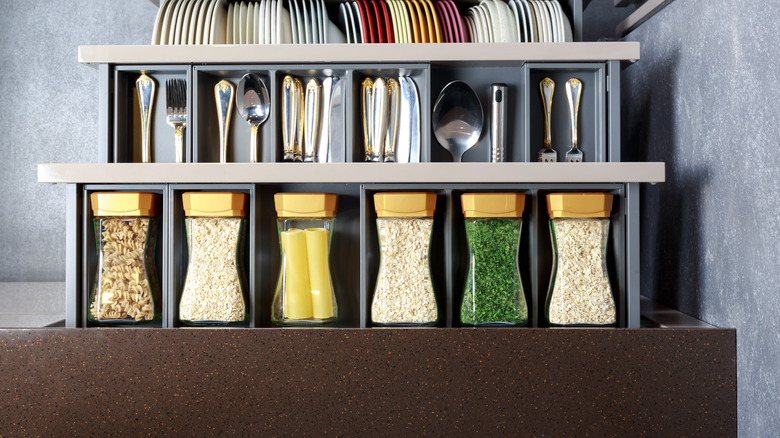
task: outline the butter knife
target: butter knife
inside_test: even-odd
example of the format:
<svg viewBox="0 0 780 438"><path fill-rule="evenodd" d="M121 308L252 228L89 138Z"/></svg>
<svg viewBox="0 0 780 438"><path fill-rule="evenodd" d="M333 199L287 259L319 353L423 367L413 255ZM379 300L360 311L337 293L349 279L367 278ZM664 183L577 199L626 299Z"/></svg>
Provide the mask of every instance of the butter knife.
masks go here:
<svg viewBox="0 0 780 438"><path fill-rule="evenodd" d="M396 147L396 161L400 163L410 163L411 129L412 94L405 76L400 76L398 80L400 88L399 119L398 123Z"/></svg>
<svg viewBox="0 0 780 438"><path fill-rule="evenodd" d="M235 88L233 84L225 80L222 80L216 84L214 91L218 117L220 136L220 163L227 163L227 142L230 123L234 98Z"/></svg>
<svg viewBox="0 0 780 438"><path fill-rule="evenodd" d="M406 77L411 93L411 109L410 120L411 124L410 129L410 163L419 163L421 160L421 134L420 105L419 94L414 80L410 77Z"/></svg>
<svg viewBox="0 0 780 438"><path fill-rule="evenodd" d="M296 133L296 125L294 117L298 110L296 106L296 101L294 97L294 78L288 75L283 78L282 85L282 125L283 147L283 161L294 161L294 144Z"/></svg>
<svg viewBox="0 0 780 438"><path fill-rule="evenodd" d="M317 151L316 148L318 146L320 134L321 96L321 87L317 79L313 78L308 81L306 88L305 100L304 149L304 162L314 162Z"/></svg>
<svg viewBox="0 0 780 438"><path fill-rule="evenodd" d="M383 154L383 161L388 162L396 162L396 147L398 127L400 92L398 80L391 78L387 81L388 100L387 109L387 129L384 137Z"/></svg>
<svg viewBox="0 0 780 438"><path fill-rule="evenodd" d="M155 81L146 74L142 74L136 81L136 85L139 102L141 119L142 139L142 163L149 163L151 155L151 116L154 102L156 87Z"/></svg>
<svg viewBox="0 0 780 438"><path fill-rule="evenodd" d="M365 161L371 161L371 157L373 154L371 137L373 128L372 119L373 103L372 98L374 81L369 76L363 80L362 85L361 99L362 105L362 117L363 135L364 143Z"/></svg>
<svg viewBox="0 0 780 438"><path fill-rule="evenodd" d="M321 112L319 141L316 148L317 150L314 162L328 162L330 135L329 137L331 115L330 110L334 80L338 81L338 78L328 77L322 80L321 105L322 110Z"/></svg>

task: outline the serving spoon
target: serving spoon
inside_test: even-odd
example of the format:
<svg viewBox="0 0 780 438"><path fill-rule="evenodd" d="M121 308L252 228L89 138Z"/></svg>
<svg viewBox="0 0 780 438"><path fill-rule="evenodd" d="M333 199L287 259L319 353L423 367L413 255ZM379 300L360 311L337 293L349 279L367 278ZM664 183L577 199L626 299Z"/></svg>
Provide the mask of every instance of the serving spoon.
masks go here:
<svg viewBox="0 0 780 438"><path fill-rule="evenodd" d="M453 81L446 85L440 93L435 103L432 115L432 125L436 139L452 156L454 162L461 162L463 154L477 143L481 135L483 127L483 110L478 97L471 87L461 81Z"/></svg>
<svg viewBox="0 0 780 438"><path fill-rule="evenodd" d="M253 73L247 73L242 78L239 84L236 96L236 103L240 116L251 125L250 150L250 162L254 163L258 162L258 143L257 138L260 125L266 121L269 114L270 104L270 100L267 88L262 79Z"/></svg>

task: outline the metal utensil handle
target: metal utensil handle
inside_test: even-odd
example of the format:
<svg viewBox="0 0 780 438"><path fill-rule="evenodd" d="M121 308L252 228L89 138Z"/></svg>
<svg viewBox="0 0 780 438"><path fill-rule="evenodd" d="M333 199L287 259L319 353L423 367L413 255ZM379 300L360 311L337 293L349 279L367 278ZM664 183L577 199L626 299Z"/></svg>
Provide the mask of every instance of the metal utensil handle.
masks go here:
<svg viewBox="0 0 780 438"><path fill-rule="evenodd" d="M382 161L382 149L387 127L387 105L388 93L385 80L381 78L377 78L374 83L372 97L373 108L372 113L372 124L373 128L371 136L371 150L372 148L371 161Z"/></svg>
<svg viewBox="0 0 780 438"><path fill-rule="evenodd" d="M149 163L151 155L151 117L155 95L156 85L153 79L145 74L142 74L136 81L136 85L139 102L141 119L142 137L142 163Z"/></svg>
<svg viewBox="0 0 780 438"><path fill-rule="evenodd" d="M258 146L259 142L258 137L260 125L259 123L251 123L250 146L250 163L258 163Z"/></svg>
<svg viewBox="0 0 780 438"><path fill-rule="evenodd" d="M293 149L294 161L302 161L303 157L303 146L304 124L303 113L304 109L303 94L303 87L302 82L297 78L292 79L294 83L293 92L294 106L296 110L293 114L293 119L295 127L295 134L293 144Z"/></svg>
<svg viewBox="0 0 780 438"><path fill-rule="evenodd" d="M214 89L215 93L215 99L217 108L220 136L220 163L227 163L227 144L228 134L232 112L235 89L234 85L226 80L222 80L216 84Z"/></svg>
<svg viewBox="0 0 780 438"><path fill-rule="evenodd" d="M321 107L321 87L319 83L316 79L312 78L307 82L305 97L305 115L304 130L305 134L304 151L304 162L315 162L316 148L319 141L319 127Z"/></svg>
<svg viewBox="0 0 780 438"><path fill-rule="evenodd" d="M372 118L373 101L372 99L373 81L369 76L362 81L362 107L363 111L362 116L362 121L364 137L364 141L365 161L370 161L373 154L371 135L373 129Z"/></svg>
<svg viewBox="0 0 780 438"><path fill-rule="evenodd" d="M293 147L295 135L295 122L293 116L297 110L295 106L296 102L294 98L294 82L292 77L288 75L283 78L282 87L282 117L283 153L283 161L294 161L294 152Z"/></svg>
<svg viewBox="0 0 780 438"><path fill-rule="evenodd" d="M555 84L553 80L549 78L544 78L540 83L540 89L541 91L544 109L544 146L549 147L551 146L551 108L553 95L555 87Z"/></svg>
<svg viewBox="0 0 780 438"><path fill-rule="evenodd" d="M506 118L506 109L507 85L503 84L493 84L490 86L491 106L491 148L490 153L492 162L502 162L505 160L506 140L507 125Z"/></svg>
<svg viewBox="0 0 780 438"><path fill-rule="evenodd" d="M400 108L400 86L397 80L390 78L387 82L387 87L389 99L388 104L388 118L387 131L384 137L383 154L385 162L396 162L396 149L398 125Z"/></svg>
<svg viewBox="0 0 780 438"><path fill-rule="evenodd" d="M176 163L184 163L184 142L183 138L185 126L181 125L177 125L175 132L175 155Z"/></svg>
<svg viewBox="0 0 780 438"><path fill-rule="evenodd" d="M578 148L578 114L582 88L582 82L576 78L572 78L566 82L567 100L568 98L571 121L571 132L572 148Z"/></svg>

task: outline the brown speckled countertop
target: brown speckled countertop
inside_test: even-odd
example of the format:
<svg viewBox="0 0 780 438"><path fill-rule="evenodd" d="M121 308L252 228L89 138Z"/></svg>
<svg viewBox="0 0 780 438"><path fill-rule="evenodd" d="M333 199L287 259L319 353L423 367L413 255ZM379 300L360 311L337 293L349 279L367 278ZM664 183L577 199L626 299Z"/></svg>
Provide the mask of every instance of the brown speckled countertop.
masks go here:
<svg viewBox="0 0 780 438"><path fill-rule="evenodd" d="M227 435L258 436L504 436L736 436L736 330L727 329L173 329L34 329L0 331L0 436Z"/></svg>

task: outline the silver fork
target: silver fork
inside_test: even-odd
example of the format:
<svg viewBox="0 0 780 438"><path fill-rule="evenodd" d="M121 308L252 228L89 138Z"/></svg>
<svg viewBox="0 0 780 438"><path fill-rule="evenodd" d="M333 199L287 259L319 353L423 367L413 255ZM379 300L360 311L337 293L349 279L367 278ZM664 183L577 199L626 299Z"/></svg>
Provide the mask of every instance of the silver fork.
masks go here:
<svg viewBox="0 0 780 438"><path fill-rule="evenodd" d="M578 146L578 113L582 88L582 82L575 78L571 78L566 83L566 88L571 120L571 133L572 147L566 154L566 161L571 162L583 162L583 152Z"/></svg>
<svg viewBox="0 0 780 438"><path fill-rule="evenodd" d="M551 107L555 84L553 80L549 78L544 78L540 83L540 89L542 96L544 111L544 134L543 147L538 153L538 162L557 162L557 153L551 146Z"/></svg>
<svg viewBox="0 0 780 438"><path fill-rule="evenodd" d="M170 79L166 81L166 96L167 118L167 123L175 129L175 147L176 163L183 163L184 159L184 144L183 133L187 123L186 102L186 81L182 79Z"/></svg>

